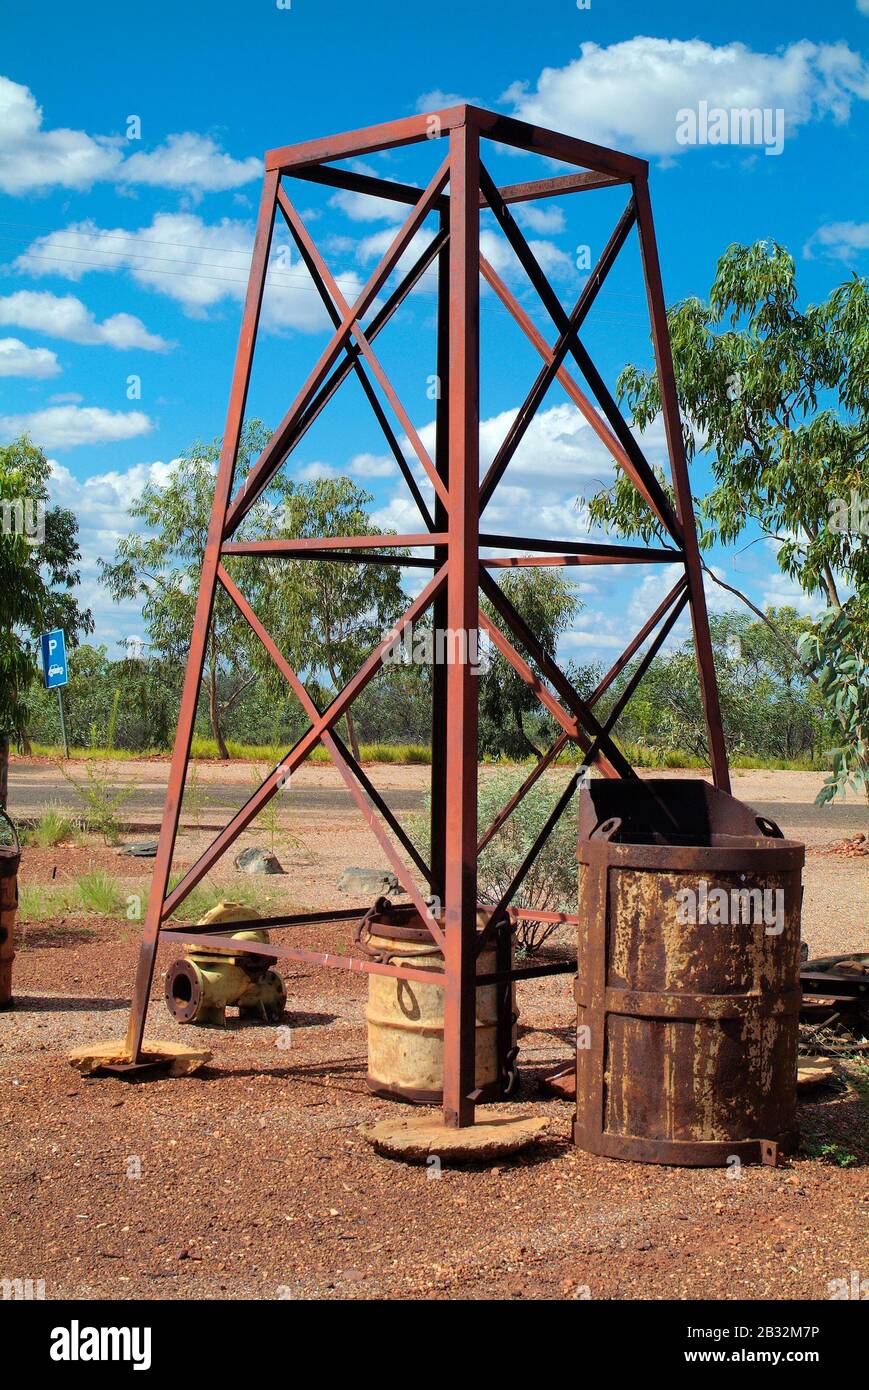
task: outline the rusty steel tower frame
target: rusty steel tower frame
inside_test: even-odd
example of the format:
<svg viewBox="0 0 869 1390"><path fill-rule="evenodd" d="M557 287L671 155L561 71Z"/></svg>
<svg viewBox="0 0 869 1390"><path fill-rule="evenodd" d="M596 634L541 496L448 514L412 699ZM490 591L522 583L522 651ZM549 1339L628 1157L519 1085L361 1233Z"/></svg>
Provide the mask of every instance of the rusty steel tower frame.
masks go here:
<svg viewBox="0 0 869 1390"><path fill-rule="evenodd" d="M573 969L562 964L513 967L502 952L496 974L476 976L476 958L483 942L509 917L552 919L557 915L513 909L512 898L579 783L573 776L481 935L477 931L477 857L537 779L571 742L608 778L637 776L613 739L614 724L684 608L690 611L714 782L729 791L729 779L690 487L683 442L645 161L465 104L341 135L274 150L267 155L252 258L153 880L138 962L127 1040L128 1067L140 1064L149 996L161 937L225 948L227 928L167 925L177 907L318 744L325 746L404 889L444 955L443 972L422 971L365 957L312 951L281 942L245 943L245 951L319 965L444 984L444 1120L453 1127L473 1123L475 1106L475 1007L477 986ZM435 632L476 634L480 628L552 715L561 732L482 837L477 824L478 675L466 659L435 666L433 678L430 864L420 853L336 731L336 723L377 673L391 644L431 607ZM307 730L170 891L170 874L213 605L220 585L261 641L311 721ZM395 626L324 710L319 709L223 564L229 556L303 558L324 564L373 562L428 567L432 576ZM420 513L422 528L414 534L232 541L241 522L338 388L352 372L362 386ZM668 537L659 548L498 535L484 531L483 514L550 385L556 379L652 510ZM680 564L678 581L589 697L583 699L492 577L501 567L599 565ZM279 210L334 326L332 336L243 485L232 491L274 225ZM633 226L637 225L673 486L674 507L580 339L579 332ZM409 214L354 304L348 304L284 186L289 177L405 203ZM571 311L564 310L510 210L514 203L624 185L628 203ZM438 304L436 447L431 458L374 351L374 341L424 273L437 266ZM543 359L537 376L482 480L479 453L479 320L481 275ZM335 162L425 140L448 151L425 189L339 167ZM556 341L548 342L480 249L480 214L490 210L553 323ZM569 174L498 188L481 160L481 141L496 141L569 165ZM436 234L363 328L362 321L428 217L438 220ZM366 906L264 919L269 930L361 920ZM375 387L375 381L434 491L430 510ZM628 683L603 724L593 710L600 697L645 646ZM587 396L565 365L570 357L590 389ZM429 894L442 901L442 920L429 909ZM489 600L498 623L480 610L480 594ZM537 669L513 645L516 639Z"/></svg>

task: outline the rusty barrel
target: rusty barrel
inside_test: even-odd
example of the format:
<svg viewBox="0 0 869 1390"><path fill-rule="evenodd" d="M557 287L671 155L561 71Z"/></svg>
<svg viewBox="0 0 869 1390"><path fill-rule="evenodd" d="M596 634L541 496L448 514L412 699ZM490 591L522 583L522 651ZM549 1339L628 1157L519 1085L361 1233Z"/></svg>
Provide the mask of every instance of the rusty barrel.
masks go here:
<svg viewBox="0 0 869 1390"><path fill-rule="evenodd" d="M425 1105L441 1105L443 1092L444 994L442 985L369 973L369 992L366 1012L368 1044L368 1086L377 1095ZM479 1101L497 1101L513 1094L517 1080L516 1014L514 989L511 983L479 985L476 992L476 1085ZM409 905L393 905L381 900L360 924L356 940L368 956L383 963L441 972L444 966L443 955L416 909ZM478 977L510 968L512 961L512 931L507 920L481 948L477 958ZM487 925L491 911L479 908L476 925L479 933Z"/></svg>
<svg viewBox="0 0 869 1390"><path fill-rule="evenodd" d="M596 781L581 795L578 856L580 867L577 998L577 1104L573 1141L584 1150L616 1158L677 1165L723 1165L736 1161L774 1161L796 1143L796 1078L798 1034L802 844L784 839L776 825L729 795L697 779L654 779L647 781Z"/></svg>
<svg viewBox="0 0 869 1390"><path fill-rule="evenodd" d="M18 873L20 862L20 844L16 829L5 811L0 807L0 818L10 827L12 839L12 844L0 844L0 1008L9 1008L13 1006L12 987L12 968L14 957L14 932L18 901Z"/></svg>

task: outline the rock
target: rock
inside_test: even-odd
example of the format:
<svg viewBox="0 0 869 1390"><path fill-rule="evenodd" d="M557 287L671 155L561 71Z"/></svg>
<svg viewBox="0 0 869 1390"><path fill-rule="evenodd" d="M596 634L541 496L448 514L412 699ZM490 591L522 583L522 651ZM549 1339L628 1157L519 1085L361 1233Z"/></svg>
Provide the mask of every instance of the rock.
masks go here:
<svg viewBox="0 0 869 1390"><path fill-rule="evenodd" d="M234 863L238 870L251 874L281 874L285 872L275 855L269 851L257 846L251 846L240 851L235 857Z"/></svg>
<svg viewBox="0 0 869 1390"><path fill-rule="evenodd" d="M141 1056L144 1063L159 1066L167 1066L170 1076L178 1077L192 1074L208 1062L213 1054L209 1051L170 1041L158 1041L146 1039L142 1043ZM67 1053L68 1062L83 1076L89 1076L113 1064L125 1064L130 1056L125 1041L102 1042L75 1048Z"/></svg>
<svg viewBox="0 0 869 1390"><path fill-rule="evenodd" d="M158 840L150 840L139 842L133 842L122 847L119 853L129 856L145 858L153 858L157 855L158 845Z"/></svg>
<svg viewBox="0 0 869 1390"><path fill-rule="evenodd" d="M389 871L368 868L348 867L342 874L338 882L338 890L347 893L357 893L373 897L391 893L397 890L399 886L397 877Z"/></svg>
<svg viewBox="0 0 869 1390"><path fill-rule="evenodd" d="M438 1158L443 1165L473 1163L487 1163L520 1151L545 1134L549 1125L548 1119L511 1114L500 1114L495 1118L482 1119L467 1127L453 1128L445 1126L439 1117L421 1116L390 1118L369 1126L360 1126L359 1133L380 1155L421 1163L432 1157Z"/></svg>
<svg viewBox="0 0 869 1390"><path fill-rule="evenodd" d="M797 1085L798 1093L832 1082L835 1076L836 1061L828 1056L815 1056L802 1056L798 1058Z"/></svg>

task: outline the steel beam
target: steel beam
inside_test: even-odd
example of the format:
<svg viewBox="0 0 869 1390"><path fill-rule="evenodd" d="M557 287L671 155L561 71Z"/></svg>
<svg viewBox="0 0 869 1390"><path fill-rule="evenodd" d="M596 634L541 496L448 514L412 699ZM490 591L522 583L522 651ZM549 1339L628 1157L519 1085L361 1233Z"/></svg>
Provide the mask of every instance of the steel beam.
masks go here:
<svg viewBox="0 0 869 1390"><path fill-rule="evenodd" d="M450 174L449 470L447 621L452 632L468 635L479 630L479 523L479 134L471 124L450 132ZM478 678L467 659L452 662L447 668L447 709L445 880L446 985L444 1003L444 1118L447 1125L462 1126L473 1123L475 1075L477 856Z"/></svg>
<svg viewBox="0 0 869 1390"><path fill-rule="evenodd" d="M172 862L216 590L223 524L231 489L248 392L275 217L277 174L267 174L263 184L248 284L207 537L169 777L134 988L127 1038L128 1059L139 1061L156 954L157 941Z"/></svg>

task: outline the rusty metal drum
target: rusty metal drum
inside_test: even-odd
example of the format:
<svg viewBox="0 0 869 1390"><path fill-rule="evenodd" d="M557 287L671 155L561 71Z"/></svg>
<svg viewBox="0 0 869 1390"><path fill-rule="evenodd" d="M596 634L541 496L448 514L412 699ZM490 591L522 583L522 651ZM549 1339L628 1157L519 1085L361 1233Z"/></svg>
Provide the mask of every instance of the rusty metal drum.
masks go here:
<svg viewBox="0 0 869 1390"><path fill-rule="evenodd" d="M368 1046L368 1086L375 1094L418 1104L441 1105L443 1092L444 994L442 986L371 973L366 1011ZM516 1011L513 985L486 984L476 990L476 1084L479 1102L497 1101L513 1094L517 1080ZM380 904L362 922L356 941L373 960L425 970L442 971L443 956L414 907ZM507 921L477 956L477 976L492 974L512 964L512 935ZM484 930L490 915L482 908L477 915L477 931Z"/></svg>
<svg viewBox="0 0 869 1390"><path fill-rule="evenodd" d="M0 819L6 822L11 832L11 844L0 844L0 1009L13 1007L12 982L12 968L15 955L14 946L14 933L18 902L18 873L21 855L19 838L11 820L4 810L0 807Z"/></svg>
<svg viewBox="0 0 869 1390"><path fill-rule="evenodd" d="M776 825L726 793L696 779L654 779L640 782L595 782L581 795L578 856L580 867L577 998L577 1105L573 1139L580 1148L610 1157L674 1165L724 1165L737 1161L773 1161L796 1144L796 1084L803 845L783 838Z"/></svg>

